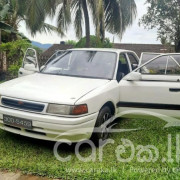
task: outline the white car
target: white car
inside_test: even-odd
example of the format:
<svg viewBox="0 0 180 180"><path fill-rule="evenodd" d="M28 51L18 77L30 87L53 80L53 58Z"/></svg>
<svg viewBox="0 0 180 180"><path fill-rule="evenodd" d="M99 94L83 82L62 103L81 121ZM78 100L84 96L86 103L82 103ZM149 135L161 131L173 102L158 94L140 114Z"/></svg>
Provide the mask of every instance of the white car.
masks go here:
<svg viewBox="0 0 180 180"><path fill-rule="evenodd" d="M108 135L107 129L103 127L98 132L94 132L94 127L99 127L113 116L115 118L128 110L143 110L176 116L180 116L180 64L179 54L161 55L138 67L139 60L136 54L132 51L115 49L74 49L66 51L63 55L56 58L48 63L39 70L36 53L33 49L28 49L24 59L22 67L19 71L20 78L6 82L0 85L0 128L10 132L39 139L54 141L69 141L76 142L88 139L93 135L95 139L106 139Z"/></svg>

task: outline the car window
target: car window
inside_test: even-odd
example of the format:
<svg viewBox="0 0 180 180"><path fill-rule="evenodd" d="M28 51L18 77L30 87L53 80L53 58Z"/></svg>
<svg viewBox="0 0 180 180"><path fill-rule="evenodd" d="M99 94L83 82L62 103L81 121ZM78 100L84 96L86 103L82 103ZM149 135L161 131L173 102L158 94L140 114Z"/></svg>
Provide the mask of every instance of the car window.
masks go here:
<svg viewBox="0 0 180 180"><path fill-rule="evenodd" d="M138 60L137 59L133 54L129 53L128 54L128 55L131 65L134 64L138 64Z"/></svg>
<svg viewBox="0 0 180 180"><path fill-rule="evenodd" d="M168 63L166 73L168 75L175 75L180 74L180 66L177 61L170 57L169 56Z"/></svg>
<svg viewBox="0 0 180 180"><path fill-rule="evenodd" d="M165 74L168 60L168 56L161 56L147 64L140 69L140 71L142 74L157 75L161 75Z"/></svg>
<svg viewBox="0 0 180 180"><path fill-rule="evenodd" d="M157 54L159 53L143 53L141 57L141 64L143 64L156 57L160 55L161 55L161 53Z"/></svg>
<svg viewBox="0 0 180 180"><path fill-rule="evenodd" d="M132 53L128 53L128 56L131 64L132 70L136 69L137 68L139 63L137 59Z"/></svg>
<svg viewBox="0 0 180 180"><path fill-rule="evenodd" d="M58 57L54 60L47 64L45 68L41 73L60 75L76 77L81 77L105 79L113 79L115 69L117 60L117 54L113 52L108 52L102 51L104 52L98 51L87 51L83 50L83 51L73 50L75 51L68 51L64 54L63 55Z"/></svg>
<svg viewBox="0 0 180 180"><path fill-rule="evenodd" d="M29 49L27 50L23 63L23 67L22 65L23 69L25 65L28 64L35 64L33 65L37 66L37 62L36 51L33 49Z"/></svg>
<svg viewBox="0 0 180 180"><path fill-rule="evenodd" d="M52 55L47 61L47 63L51 62L52 61L58 57L64 54L66 52L64 51L58 51Z"/></svg>
<svg viewBox="0 0 180 180"><path fill-rule="evenodd" d="M120 60L121 64L128 64L128 62L125 54L123 53L121 53L119 57L119 62Z"/></svg>
<svg viewBox="0 0 180 180"><path fill-rule="evenodd" d="M176 54L178 55L171 55L172 58L179 64L180 64L180 54Z"/></svg>
<svg viewBox="0 0 180 180"><path fill-rule="evenodd" d="M126 57L126 54L122 53L119 55L119 62L118 69L118 73L123 73L124 75L124 76L128 74L130 72L129 67L128 61Z"/></svg>

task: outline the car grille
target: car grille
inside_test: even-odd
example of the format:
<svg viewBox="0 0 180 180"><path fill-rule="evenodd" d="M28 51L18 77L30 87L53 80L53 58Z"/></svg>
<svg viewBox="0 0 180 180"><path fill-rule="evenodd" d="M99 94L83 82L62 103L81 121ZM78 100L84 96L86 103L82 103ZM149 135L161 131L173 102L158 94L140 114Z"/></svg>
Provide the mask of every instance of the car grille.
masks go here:
<svg viewBox="0 0 180 180"><path fill-rule="evenodd" d="M45 105L34 103L26 102L18 100L14 100L5 98L2 98L2 101L1 101L3 105L11 107L25 110L38 112L42 112L44 109Z"/></svg>

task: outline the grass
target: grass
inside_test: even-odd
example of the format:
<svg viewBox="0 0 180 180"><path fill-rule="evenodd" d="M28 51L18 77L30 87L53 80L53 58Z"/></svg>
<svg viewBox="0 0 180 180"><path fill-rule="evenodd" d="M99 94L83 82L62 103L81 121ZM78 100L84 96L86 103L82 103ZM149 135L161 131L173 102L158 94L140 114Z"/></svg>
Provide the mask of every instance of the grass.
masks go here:
<svg viewBox="0 0 180 180"><path fill-rule="evenodd" d="M164 121L151 117L135 117L127 118L117 119L117 124L114 128L128 129L129 128L142 128L142 130L120 133L111 134L110 138L114 140L114 144L109 144L104 147L103 153L104 153L102 162L97 159L95 162L82 162L76 157L74 152L75 150L74 146L62 145L59 154L64 157L71 155L72 159L68 162L60 162L54 157L53 151L54 143L27 138L9 133L4 131L0 131L0 166L1 170L16 171L21 171L24 173L28 173L56 178L67 179L180 179L180 168L178 162L162 162L162 157L167 157L168 145L168 134L171 134L172 138L172 157L175 161L176 149L175 139L177 134L179 134L179 128L174 128L164 129ZM160 158L156 162L142 163L137 160L137 156L138 150L136 150L135 156L132 161L124 163L117 160L115 151L116 152L116 147L122 144L121 138L131 140L136 149L140 145L146 146L149 145L155 145L159 151ZM83 145L80 151L80 154L85 157L91 154L91 148L87 145ZM131 155L131 151L129 147L127 147L123 157L128 157ZM96 149L96 156L98 157L99 149ZM143 155L147 155L145 152Z"/></svg>

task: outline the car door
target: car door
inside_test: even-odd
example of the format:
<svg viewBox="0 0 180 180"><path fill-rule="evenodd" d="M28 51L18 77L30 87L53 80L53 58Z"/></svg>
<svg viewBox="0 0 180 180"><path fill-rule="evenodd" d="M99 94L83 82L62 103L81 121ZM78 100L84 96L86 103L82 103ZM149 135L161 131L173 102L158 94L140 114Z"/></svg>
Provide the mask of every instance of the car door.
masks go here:
<svg viewBox="0 0 180 180"><path fill-rule="evenodd" d="M141 65L147 62L152 59L164 54L160 53L154 53L146 52L142 52L140 57L140 61L139 65Z"/></svg>
<svg viewBox="0 0 180 180"><path fill-rule="evenodd" d="M120 86L119 90L120 96L120 100L117 105L119 112L123 113L121 112L132 110L136 110L140 113L146 111L146 112L157 113L170 116L180 117L180 54L168 54L166 55L162 55L146 63L140 67L136 70L129 74L120 81Z"/></svg>
<svg viewBox="0 0 180 180"><path fill-rule="evenodd" d="M39 67L37 53L35 49L29 48L28 48L25 54L21 68L19 69L18 76L20 77L32 74L36 72L39 72Z"/></svg>
<svg viewBox="0 0 180 180"><path fill-rule="evenodd" d="M140 62L138 57L135 53L131 52L127 52L127 55L131 66L131 70L136 70L134 69L138 68Z"/></svg>

